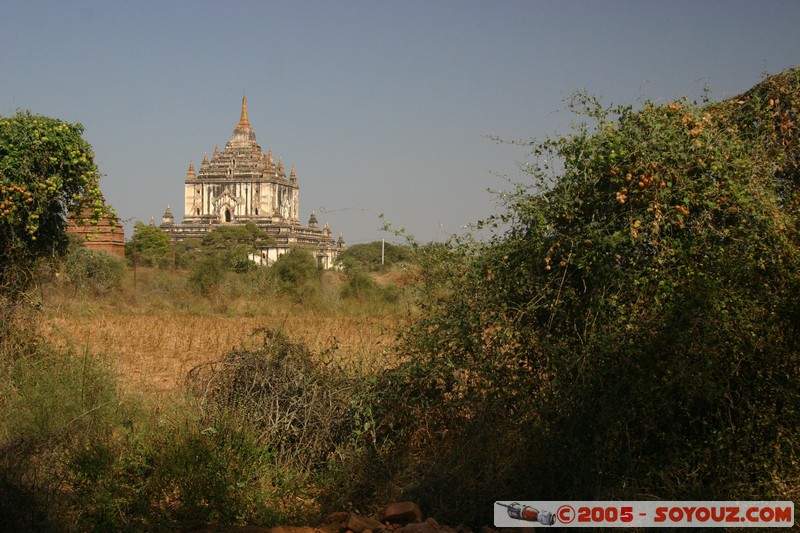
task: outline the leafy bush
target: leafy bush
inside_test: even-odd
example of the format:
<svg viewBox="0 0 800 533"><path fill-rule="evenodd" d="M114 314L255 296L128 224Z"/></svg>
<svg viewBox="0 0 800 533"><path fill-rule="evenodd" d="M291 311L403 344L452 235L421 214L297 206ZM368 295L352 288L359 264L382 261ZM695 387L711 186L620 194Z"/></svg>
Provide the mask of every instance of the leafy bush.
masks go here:
<svg viewBox="0 0 800 533"><path fill-rule="evenodd" d="M201 294L208 295L218 286L224 277L226 271L219 257L215 256L204 256L191 265L189 281L192 288Z"/></svg>
<svg viewBox="0 0 800 533"><path fill-rule="evenodd" d="M125 265L122 259L108 252L81 247L73 250L67 257L65 264L65 272L69 278L69 282L75 286L76 290L89 291L96 295L104 295L121 287L125 272Z"/></svg>
<svg viewBox="0 0 800 533"><path fill-rule="evenodd" d="M393 285L383 287L378 284L369 273L359 268L350 268L348 270L346 283L342 285L340 292L340 296L345 299L355 300L360 302L373 301L388 303L394 303L398 301L401 293L400 289Z"/></svg>
<svg viewBox="0 0 800 533"><path fill-rule="evenodd" d="M189 269L198 259L202 254L202 240L198 238L187 238L172 244L172 251L174 255L174 262L175 268L182 269Z"/></svg>
<svg viewBox="0 0 800 533"><path fill-rule="evenodd" d="M298 500L304 489L294 480L290 472L281 472L275 466L273 452L261 442L259 434L234 411L209 411L199 417L190 406L187 411L170 418L162 416L155 427L142 424L125 431L121 439L100 439L75 448L70 455L67 465L72 492L70 504L81 511L78 520L79 529L119 531L135 529L184 528L184 524L210 523L275 525L281 521L296 521L302 507Z"/></svg>
<svg viewBox="0 0 800 533"><path fill-rule="evenodd" d="M4 371L0 382L0 529L12 531L62 530L67 531L175 530L196 527L197 523L274 525L301 522L309 515L310 484L307 475L287 468L277 460L277 443L266 438L262 427L253 424L253 417L236 409L207 404L202 412L193 404L179 403L172 412L160 406L154 410L139 408L117 393L113 374L95 358L57 352L31 335L21 331L13 350L0 352L0 366Z"/></svg>
<svg viewBox="0 0 800 533"><path fill-rule="evenodd" d="M380 292L380 288L374 280L368 273L358 269L351 269L347 276L347 282L341 287L341 296L344 298L350 298L360 300L373 297Z"/></svg>
<svg viewBox="0 0 800 533"><path fill-rule="evenodd" d="M57 352L26 330L16 330L14 346L4 345L0 351L0 366L4 371L0 384L0 522L1 530L18 530L69 529L69 517L63 496L65 477L62 467L66 452L75 442L91 442L108 434L127 416L119 406L114 379L105 366L93 357Z"/></svg>
<svg viewBox="0 0 800 533"><path fill-rule="evenodd" d="M282 292L301 298L315 294L319 289L321 270L312 254L306 250L298 248L293 248L279 257L271 267L280 283Z"/></svg>
<svg viewBox="0 0 800 533"><path fill-rule="evenodd" d="M629 106L603 107L593 98L578 94L569 105L588 119L566 136L533 144L532 184L503 195L504 212L478 226L508 228L487 242L464 241L422 255L422 318L406 331L401 349L410 362L379 378L373 397L378 442L393 443L371 453L393 460L351 482L352 494L381 494L403 485L402 497L416 500L438 518L486 523L491 515L484 502L530 494L544 500L570 496L579 499L798 499L800 441L792 430L800 424L798 317L800 254L798 168L800 70L791 69L728 101L702 106L683 101L662 105L644 102L638 111Z"/></svg>
<svg viewBox="0 0 800 533"><path fill-rule="evenodd" d="M18 360L12 370L11 381L14 387L4 402L10 414L5 428L9 435L33 441L44 442L67 438L70 432L97 429L98 410L112 406L115 399L115 384L101 365L91 357L61 356L55 353L49 353L35 358L28 357Z"/></svg>
<svg viewBox="0 0 800 533"><path fill-rule="evenodd" d="M132 263L143 266L147 266L165 268L172 264L172 259L170 251L171 244L169 235L158 227L147 225L141 222L136 222L132 239L125 244L126 258Z"/></svg>

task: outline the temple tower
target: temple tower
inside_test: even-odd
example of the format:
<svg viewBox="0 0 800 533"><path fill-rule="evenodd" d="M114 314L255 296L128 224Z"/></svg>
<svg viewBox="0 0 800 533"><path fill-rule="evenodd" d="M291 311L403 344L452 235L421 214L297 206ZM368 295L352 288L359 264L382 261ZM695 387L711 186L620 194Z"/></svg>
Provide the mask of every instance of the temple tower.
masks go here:
<svg viewBox="0 0 800 533"><path fill-rule="evenodd" d="M297 175L293 165L288 177L281 157L276 164L271 150L265 155L257 141L255 132L248 118L247 99L243 96L239 120L222 152L216 146L211 159L205 154L198 172L190 161L184 180L184 218L181 224L170 223L168 216L163 217L161 227L175 239L201 236L219 225L253 223L273 236L278 243L275 249L264 252L262 262L269 263L293 246L313 249L320 263L327 268L331 267L340 247L330 236L330 231L324 232L317 225L315 215L313 225L304 226L300 224L299 191Z"/></svg>

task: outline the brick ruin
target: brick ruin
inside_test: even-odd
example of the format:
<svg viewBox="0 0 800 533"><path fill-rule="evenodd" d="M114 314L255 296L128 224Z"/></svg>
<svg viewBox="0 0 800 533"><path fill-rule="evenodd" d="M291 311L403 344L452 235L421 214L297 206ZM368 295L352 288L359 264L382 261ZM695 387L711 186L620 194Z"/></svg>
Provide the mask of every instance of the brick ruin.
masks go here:
<svg viewBox="0 0 800 533"><path fill-rule="evenodd" d="M73 213L67 218L66 233L81 237L86 248L105 251L124 258L125 252L124 227L116 216L106 215L97 220L93 220L93 211L91 207L87 207L78 214Z"/></svg>

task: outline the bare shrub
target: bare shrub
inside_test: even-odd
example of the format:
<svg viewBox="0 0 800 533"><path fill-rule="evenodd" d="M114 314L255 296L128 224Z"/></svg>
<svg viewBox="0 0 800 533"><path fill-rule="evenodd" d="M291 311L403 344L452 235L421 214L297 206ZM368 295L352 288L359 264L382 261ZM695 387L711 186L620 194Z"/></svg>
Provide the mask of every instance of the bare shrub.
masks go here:
<svg viewBox="0 0 800 533"><path fill-rule="evenodd" d="M190 371L187 378L188 388L208 407L214 406L244 410L252 424L260 428L262 441L276 451L278 463L306 472L323 465L336 451L338 443L346 442L352 433L351 392L354 382L338 367L321 365L313 353L304 344L292 342L282 330L258 329L253 336L261 336L261 344L253 348L242 348L230 351L222 360L198 365Z"/></svg>

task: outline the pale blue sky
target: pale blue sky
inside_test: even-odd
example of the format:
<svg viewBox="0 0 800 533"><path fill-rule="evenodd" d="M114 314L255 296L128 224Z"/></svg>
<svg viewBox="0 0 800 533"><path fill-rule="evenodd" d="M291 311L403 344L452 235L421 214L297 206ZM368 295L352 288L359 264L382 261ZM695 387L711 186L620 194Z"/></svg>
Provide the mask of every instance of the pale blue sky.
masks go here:
<svg viewBox="0 0 800 533"><path fill-rule="evenodd" d="M763 72L775 73L800 62L800 1L312 1L284 2L250 1L93 1L53 2L0 0L0 115L12 115L18 108L83 124L104 176L102 190L124 220L159 220L168 203L179 221L183 215L183 180L190 160L198 166L204 155L224 146L238 120L242 95L246 93L250 120L261 146L297 169L302 223L313 210L350 244L393 237L380 230L379 212L423 241L441 240L494 211L494 202L487 190L508 187L500 175L521 181L516 162L526 159L525 149L495 143L487 138L526 139L566 130L571 117L562 111L564 97L583 88L611 103L633 103L643 96L654 100L699 99L706 84L715 99L733 96L760 81Z"/></svg>

